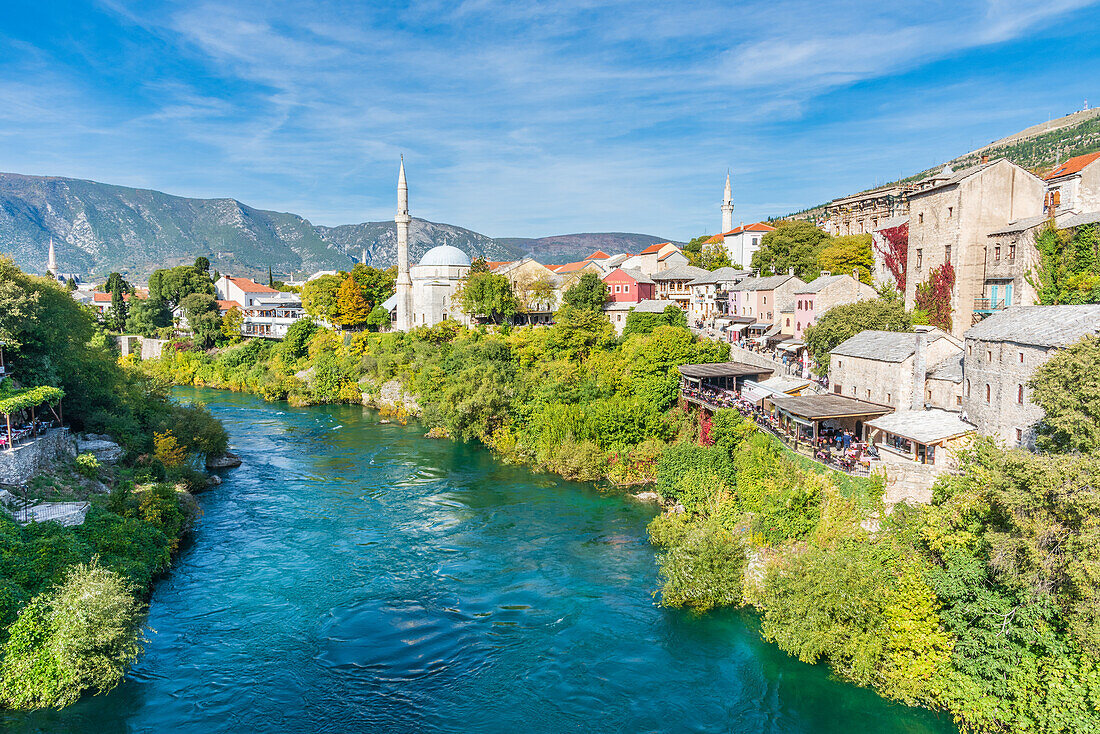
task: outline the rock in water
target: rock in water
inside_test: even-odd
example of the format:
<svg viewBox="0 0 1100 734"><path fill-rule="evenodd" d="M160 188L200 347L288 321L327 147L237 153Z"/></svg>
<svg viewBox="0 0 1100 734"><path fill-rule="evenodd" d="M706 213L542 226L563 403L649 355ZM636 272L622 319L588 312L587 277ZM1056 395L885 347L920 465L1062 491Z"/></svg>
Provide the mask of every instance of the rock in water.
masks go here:
<svg viewBox="0 0 1100 734"><path fill-rule="evenodd" d="M236 455L228 451L221 455L208 456L206 460L206 468L209 470L234 468L239 467L242 463L241 459Z"/></svg>

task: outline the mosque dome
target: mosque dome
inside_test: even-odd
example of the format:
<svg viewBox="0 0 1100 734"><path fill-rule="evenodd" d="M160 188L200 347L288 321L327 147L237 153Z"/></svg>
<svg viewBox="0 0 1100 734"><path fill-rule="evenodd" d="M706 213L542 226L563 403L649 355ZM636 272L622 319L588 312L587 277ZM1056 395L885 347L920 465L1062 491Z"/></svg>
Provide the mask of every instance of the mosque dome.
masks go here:
<svg viewBox="0 0 1100 734"><path fill-rule="evenodd" d="M472 264L468 255L460 249L450 245L441 245L433 248L426 252L420 261L419 265L424 266L445 266L468 267Z"/></svg>

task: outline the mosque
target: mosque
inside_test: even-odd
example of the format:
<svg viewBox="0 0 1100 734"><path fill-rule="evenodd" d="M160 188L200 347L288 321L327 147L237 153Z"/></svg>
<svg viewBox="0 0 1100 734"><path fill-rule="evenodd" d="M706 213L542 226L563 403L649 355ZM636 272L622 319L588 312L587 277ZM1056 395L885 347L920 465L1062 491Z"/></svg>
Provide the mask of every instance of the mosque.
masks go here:
<svg viewBox="0 0 1100 734"><path fill-rule="evenodd" d="M436 246L425 253L418 264L410 268L408 253L408 235L411 219L408 208L408 187L402 158L399 171L398 192L398 209L396 217L398 247L397 251L398 271L395 294L383 305L391 311L393 327L404 332L419 326L433 326L445 320L455 320L468 325L471 321L455 301L455 294L469 271L472 262L466 253L451 245Z"/></svg>

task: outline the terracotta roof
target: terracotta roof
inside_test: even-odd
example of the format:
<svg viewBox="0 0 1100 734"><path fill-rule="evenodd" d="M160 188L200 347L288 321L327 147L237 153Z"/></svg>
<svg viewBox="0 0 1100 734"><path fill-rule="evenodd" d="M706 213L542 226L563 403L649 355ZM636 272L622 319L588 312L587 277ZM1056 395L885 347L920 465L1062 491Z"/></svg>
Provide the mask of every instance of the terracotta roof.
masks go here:
<svg viewBox="0 0 1100 734"><path fill-rule="evenodd" d="M275 293L280 292L275 289L257 283L249 279L245 278L227 276L228 280L243 291L249 293Z"/></svg>
<svg viewBox="0 0 1100 734"><path fill-rule="evenodd" d="M722 242L725 236L731 236L747 232L767 232L774 231L776 228L761 222L745 225L741 225L727 232L715 235L705 241L710 244Z"/></svg>
<svg viewBox="0 0 1100 734"><path fill-rule="evenodd" d="M1093 162L1100 158L1100 152L1077 156L1069 159L1055 168L1050 174L1045 177L1048 180L1080 172L1084 168Z"/></svg>
<svg viewBox="0 0 1100 734"><path fill-rule="evenodd" d="M237 308L241 308L241 306L237 301L233 300L217 300L217 304L220 311L227 311L235 307Z"/></svg>
<svg viewBox="0 0 1100 734"><path fill-rule="evenodd" d="M603 252L604 251L597 250L584 259L587 261L589 260L600 259L607 259L611 257L608 254Z"/></svg>
<svg viewBox="0 0 1100 734"><path fill-rule="evenodd" d="M486 261L486 265L488 266L490 270L495 270L500 267L504 265L510 264L514 261Z"/></svg>
<svg viewBox="0 0 1100 734"><path fill-rule="evenodd" d="M658 253L660 249L667 245L672 243L668 242L663 242L661 243L656 243L646 248L640 253L641 255L652 254Z"/></svg>
<svg viewBox="0 0 1100 734"><path fill-rule="evenodd" d="M93 302L100 303L110 303L112 299L112 294L108 292L93 292ZM148 297L147 293L138 292L135 294L140 301ZM124 301L129 301L132 295L124 292L123 297Z"/></svg>
<svg viewBox="0 0 1100 734"><path fill-rule="evenodd" d="M560 274L576 272L588 266L593 261L589 260L585 260L583 261L568 263L559 266L553 271Z"/></svg>
<svg viewBox="0 0 1100 734"><path fill-rule="evenodd" d="M659 256L658 260L662 261L675 254L682 254L682 251L678 248L674 248L676 249L671 250L663 255Z"/></svg>

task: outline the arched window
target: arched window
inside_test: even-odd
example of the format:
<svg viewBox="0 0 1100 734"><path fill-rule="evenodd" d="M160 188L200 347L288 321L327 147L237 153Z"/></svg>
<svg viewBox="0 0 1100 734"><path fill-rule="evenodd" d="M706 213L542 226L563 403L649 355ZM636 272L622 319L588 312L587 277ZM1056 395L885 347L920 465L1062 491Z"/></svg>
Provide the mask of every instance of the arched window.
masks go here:
<svg viewBox="0 0 1100 734"><path fill-rule="evenodd" d="M1024 401L1024 385L1020 384L1017 391L1017 402L1021 405Z"/></svg>
<svg viewBox="0 0 1100 734"><path fill-rule="evenodd" d="M788 328L790 325L790 317L786 318L786 324L785 324Z"/></svg>

